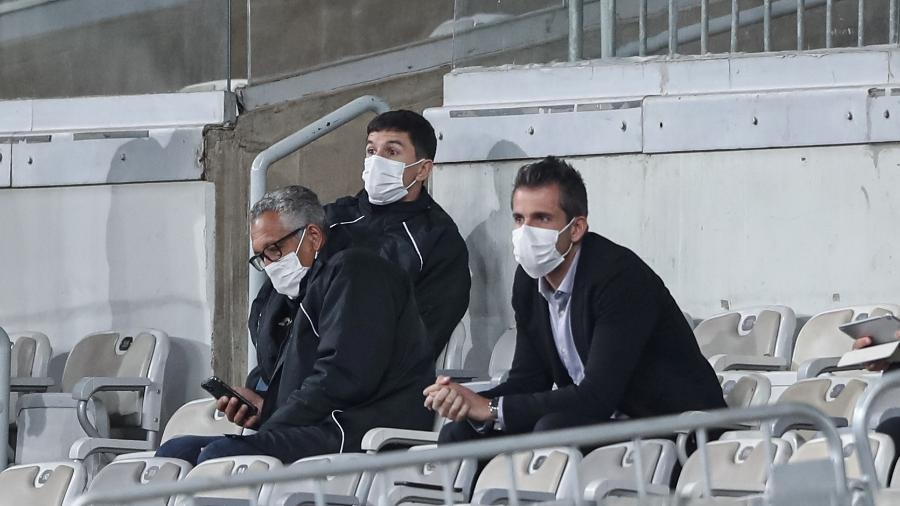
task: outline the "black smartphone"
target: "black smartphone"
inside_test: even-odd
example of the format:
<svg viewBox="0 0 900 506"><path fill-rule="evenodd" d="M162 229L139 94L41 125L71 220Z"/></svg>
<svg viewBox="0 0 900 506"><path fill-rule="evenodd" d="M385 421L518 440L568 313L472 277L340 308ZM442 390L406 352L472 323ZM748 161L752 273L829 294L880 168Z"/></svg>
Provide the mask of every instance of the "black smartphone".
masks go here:
<svg viewBox="0 0 900 506"><path fill-rule="evenodd" d="M224 396L237 398L241 403L247 406L249 416L253 416L257 414L258 410L251 402L241 395L236 392L233 388L216 376L212 376L201 383L201 387L217 399Z"/></svg>

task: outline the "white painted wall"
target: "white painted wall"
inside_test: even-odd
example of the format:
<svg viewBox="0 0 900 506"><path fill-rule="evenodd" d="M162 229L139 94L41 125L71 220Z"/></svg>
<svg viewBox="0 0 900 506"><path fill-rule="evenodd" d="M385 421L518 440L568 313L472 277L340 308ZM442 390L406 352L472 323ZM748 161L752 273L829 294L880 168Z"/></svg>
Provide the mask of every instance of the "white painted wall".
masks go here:
<svg viewBox="0 0 900 506"><path fill-rule="evenodd" d="M863 145L667 154L636 154L573 158L569 159L582 174L588 187L590 229L634 250L661 276L683 309L699 319L720 311L722 299L734 307L768 303L788 304L800 315L810 315L831 307L867 302L900 302L900 202L896 194L900 185L900 143ZM509 199L515 172L524 160L439 165L434 171L433 191L436 198L458 224L469 248L473 285L470 312L475 351L469 355L467 366L477 368L503 330L514 323L509 303L515 262L511 250Z"/></svg>
<svg viewBox="0 0 900 506"><path fill-rule="evenodd" d="M50 335L54 355L50 371L59 380L66 354L79 339L89 332L114 328L154 327L166 331L172 338L172 350L167 364L164 414L168 414L187 400L205 396L198 383L210 373L210 349L214 295L214 185L206 182L162 183L0 190L0 318L0 323L7 331L38 330Z"/></svg>

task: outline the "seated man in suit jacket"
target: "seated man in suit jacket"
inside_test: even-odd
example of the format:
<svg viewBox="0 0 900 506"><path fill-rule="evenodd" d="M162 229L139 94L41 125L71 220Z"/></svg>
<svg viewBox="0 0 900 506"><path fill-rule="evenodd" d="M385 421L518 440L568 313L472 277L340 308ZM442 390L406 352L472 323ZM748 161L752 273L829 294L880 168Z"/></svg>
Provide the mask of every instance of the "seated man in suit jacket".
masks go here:
<svg viewBox="0 0 900 506"><path fill-rule="evenodd" d="M302 186L291 186L267 193L251 210L252 266L267 273L269 279L254 302L249 321L252 339L257 346L259 367L248 377L247 388L234 388L257 408L258 414L252 416L236 397L221 397L218 406L234 424L259 430L256 434L244 436L186 436L172 439L161 446L156 455L179 458L195 463L218 457L253 454L271 455L287 463L313 455L360 450L361 439L369 429L382 426L425 430L433 425L433 417L421 404L421 390L434 381L433 363L427 343L427 333L421 321L410 281L398 266L365 249L347 249L328 257L317 254L325 244L324 212L315 194ZM268 385L264 392L258 385Z"/></svg>
<svg viewBox="0 0 900 506"><path fill-rule="evenodd" d="M512 212L516 227L512 233L513 253L519 265L515 276L512 301L517 327L516 351L507 381L490 390L477 394L443 376L425 390L425 405L456 421L444 426L439 439L443 442L461 441L491 435L555 429L609 421L615 413L633 418L726 407L717 377L699 349L694 336L675 301L659 277L632 251L588 230L586 189L579 173L566 162L550 157L519 169L512 194Z"/></svg>

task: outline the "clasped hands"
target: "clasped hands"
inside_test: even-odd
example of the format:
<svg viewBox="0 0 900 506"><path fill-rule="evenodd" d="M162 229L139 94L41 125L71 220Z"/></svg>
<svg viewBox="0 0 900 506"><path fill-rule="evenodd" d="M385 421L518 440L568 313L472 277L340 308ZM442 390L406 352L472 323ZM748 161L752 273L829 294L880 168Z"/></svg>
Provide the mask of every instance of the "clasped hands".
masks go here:
<svg viewBox="0 0 900 506"><path fill-rule="evenodd" d="M257 409L257 414L252 416L248 416L248 408L237 397L224 396L217 399L217 409L223 412L229 421L244 428L255 428L259 423L264 399L254 391L244 387L236 386L232 388L239 394L252 403Z"/></svg>
<svg viewBox="0 0 900 506"><path fill-rule="evenodd" d="M424 407L437 412L442 416L455 421L462 421L468 419L478 422L485 422L493 419L490 408L490 400L461 385L454 382L447 376L438 376L434 384L427 387L423 392L425 396Z"/></svg>

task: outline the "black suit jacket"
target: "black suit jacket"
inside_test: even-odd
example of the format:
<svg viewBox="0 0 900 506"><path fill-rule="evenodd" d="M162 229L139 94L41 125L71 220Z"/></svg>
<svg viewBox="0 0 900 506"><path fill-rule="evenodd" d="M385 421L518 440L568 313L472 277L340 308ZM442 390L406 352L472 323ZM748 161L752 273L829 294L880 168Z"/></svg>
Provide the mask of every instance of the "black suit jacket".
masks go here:
<svg viewBox="0 0 900 506"><path fill-rule="evenodd" d="M329 258L321 254L302 283L300 297L294 302L272 290L271 282L264 285L254 304L250 320L251 335L256 343L259 366L247 380L250 386L260 377L267 385L259 433L253 436L253 443L269 454L288 461L305 456L303 439L309 436L304 427L340 423L345 440L344 451L358 451L362 436L371 428L383 426L423 430L431 428L434 416L422 406L422 390L434 381L433 363L426 344L426 332L419 316L411 284L400 268L366 250L348 249Z"/></svg>
<svg viewBox="0 0 900 506"><path fill-rule="evenodd" d="M660 278L633 252L594 233L588 233L583 240L570 305L571 328L576 348L585 368L585 376L580 385L575 385L560 359L553 340L547 302L538 291L538 283L518 267L513 288L513 304L517 327L517 340L513 364L507 382L482 394L486 397L503 397L504 421L508 432L529 432L542 416L551 413L576 413L604 421L617 411L634 418L725 407L722 392L714 371L701 353L691 330L678 306ZM554 382L559 389L550 390Z"/></svg>

